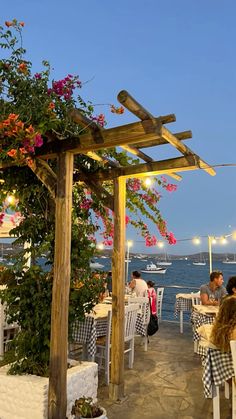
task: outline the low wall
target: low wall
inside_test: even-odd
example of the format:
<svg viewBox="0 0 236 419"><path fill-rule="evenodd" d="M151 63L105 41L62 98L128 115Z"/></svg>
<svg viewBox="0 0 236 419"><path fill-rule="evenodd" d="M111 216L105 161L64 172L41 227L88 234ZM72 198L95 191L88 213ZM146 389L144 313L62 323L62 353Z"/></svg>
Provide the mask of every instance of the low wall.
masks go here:
<svg viewBox="0 0 236 419"><path fill-rule="evenodd" d="M7 366L0 368L0 419L47 419L48 385L48 378L40 377L32 375L24 375L20 376L12 375L7 375ZM67 374L67 418L72 418L71 413L71 409L75 399L83 396L97 398L98 374L97 364L92 362L84 362L80 363L73 361L73 367L68 369Z"/></svg>

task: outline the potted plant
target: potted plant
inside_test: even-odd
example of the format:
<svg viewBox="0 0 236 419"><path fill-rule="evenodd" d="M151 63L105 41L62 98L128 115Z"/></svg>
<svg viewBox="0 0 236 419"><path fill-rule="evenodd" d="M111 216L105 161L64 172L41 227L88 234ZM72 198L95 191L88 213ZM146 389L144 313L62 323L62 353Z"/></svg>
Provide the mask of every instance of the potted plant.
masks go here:
<svg viewBox="0 0 236 419"><path fill-rule="evenodd" d="M90 397L82 397L80 398L75 400L75 402L72 408L71 414L74 415L74 419L92 418L103 419L107 419L106 413L105 409L101 407L96 403L94 403L92 398Z"/></svg>

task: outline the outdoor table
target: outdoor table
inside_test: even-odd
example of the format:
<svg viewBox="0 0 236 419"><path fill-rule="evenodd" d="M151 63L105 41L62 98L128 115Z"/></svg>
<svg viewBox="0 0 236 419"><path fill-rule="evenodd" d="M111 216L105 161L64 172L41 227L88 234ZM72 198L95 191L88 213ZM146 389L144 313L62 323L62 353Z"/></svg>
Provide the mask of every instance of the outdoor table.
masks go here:
<svg viewBox="0 0 236 419"><path fill-rule="evenodd" d="M220 407L219 386L223 384L234 376L233 362L231 352L224 353L217 349L208 348L206 351L206 356L203 365L203 377L204 393L206 398L213 398L213 419L217 419L220 418Z"/></svg>
<svg viewBox="0 0 236 419"><path fill-rule="evenodd" d="M106 304L100 303L95 306L92 313L87 314L84 321L77 320L73 323L72 328L72 340L75 342L82 343L84 348L86 346L87 353L88 355L88 359L93 361L96 353L96 341L98 337L106 335L107 319L108 311L112 309L111 304ZM138 313L136 323L136 333L144 337L147 331L143 325L143 319L141 313Z"/></svg>
<svg viewBox="0 0 236 419"><path fill-rule="evenodd" d="M200 336L198 332L197 333L197 328L204 324L212 324L219 310L219 307L217 306L197 305L193 305L192 309L192 313L190 318L193 328L193 341L195 342L199 342L200 338Z"/></svg>
<svg viewBox="0 0 236 419"><path fill-rule="evenodd" d="M192 306L192 297L199 297L199 292L197 293L180 293L176 295L175 310L175 316L177 317L179 313L180 327L180 333L183 333L183 312L191 312Z"/></svg>

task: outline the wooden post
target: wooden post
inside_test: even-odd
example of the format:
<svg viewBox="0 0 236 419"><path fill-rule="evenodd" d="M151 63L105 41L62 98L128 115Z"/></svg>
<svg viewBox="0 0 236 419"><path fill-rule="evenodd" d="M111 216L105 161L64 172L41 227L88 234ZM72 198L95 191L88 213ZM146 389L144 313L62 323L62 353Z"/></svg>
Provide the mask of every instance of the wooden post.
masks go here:
<svg viewBox="0 0 236 419"><path fill-rule="evenodd" d="M114 178L114 240L112 260L112 335L111 358L111 382L109 386L109 397L114 400L120 400L124 395L124 301L125 279L125 212L126 190L126 181L123 177Z"/></svg>
<svg viewBox="0 0 236 419"><path fill-rule="evenodd" d="M72 190L73 168L73 155L68 152L59 154L58 165L58 172L56 200L55 231L55 245L54 268L54 274L52 300L51 321L51 335L50 358L49 386L48 403L48 419L65 419L66 415L67 401L67 356L68 334L68 313L69 299L70 275L71 228Z"/></svg>

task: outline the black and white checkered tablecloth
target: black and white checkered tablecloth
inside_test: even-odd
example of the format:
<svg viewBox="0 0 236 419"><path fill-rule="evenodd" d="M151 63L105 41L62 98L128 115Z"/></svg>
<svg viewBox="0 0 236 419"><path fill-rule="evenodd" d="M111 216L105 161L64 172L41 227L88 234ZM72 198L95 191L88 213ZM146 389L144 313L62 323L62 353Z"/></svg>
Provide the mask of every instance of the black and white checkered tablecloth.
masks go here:
<svg viewBox="0 0 236 419"><path fill-rule="evenodd" d="M212 397L212 386L214 383L217 387L222 384L227 380L234 376L233 364L231 352L223 353L220 350L208 348L206 351L206 355L203 366L203 377L202 377L204 388L204 393L206 398Z"/></svg>
<svg viewBox="0 0 236 419"><path fill-rule="evenodd" d="M176 299L175 306L175 317L177 317L178 316L180 311L188 311L190 312L192 308L192 300L190 299L180 297Z"/></svg>
<svg viewBox="0 0 236 419"><path fill-rule="evenodd" d="M79 343L86 344L88 355L90 357L94 357L96 353L96 341L98 337L106 335L107 321L107 317L94 319L96 318L91 316L87 316L84 321L75 321L72 326L72 341ZM146 334L146 329L143 323L143 319L142 315L138 312L136 323L136 331L138 335L145 336Z"/></svg>
<svg viewBox="0 0 236 419"><path fill-rule="evenodd" d="M193 326L193 341L199 341L200 339L200 335L198 334L196 329L202 325L205 324L211 324L214 322L215 316L215 315L208 314L206 315L193 310L191 314L190 320Z"/></svg>

